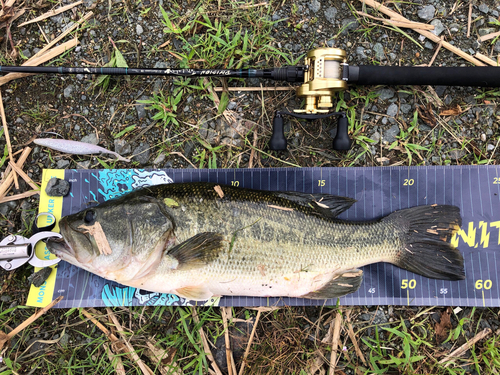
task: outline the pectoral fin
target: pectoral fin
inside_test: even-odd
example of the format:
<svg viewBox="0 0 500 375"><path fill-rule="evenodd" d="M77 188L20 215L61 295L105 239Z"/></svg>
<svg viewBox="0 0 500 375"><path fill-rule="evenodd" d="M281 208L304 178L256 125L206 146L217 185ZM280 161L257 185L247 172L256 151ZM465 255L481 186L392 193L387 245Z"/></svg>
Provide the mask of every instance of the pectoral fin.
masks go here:
<svg viewBox="0 0 500 375"><path fill-rule="evenodd" d="M362 282L363 275L363 271L358 269L355 269L344 272L343 274L334 276L330 281L321 288L319 290L311 292L301 297L303 298L318 299L327 299L340 297L354 292L359 289Z"/></svg>
<svg viewBox="0 0 500 375"><path fill-rule="evenodd" d="M177 270L187 270L201 267L216 259L223 247L223 242L224 238L220 233L205 232L196 235L169 250L168 255L176 259L178 262Z"/></svg>
<svg viewBox="0 0 500 375"><path fill-rule="evenodd" d="M205 287L201 285L199 286L191 286L180 288L175 290L175 294L181 297L191 300L196 300L198 301L211 299L210 298L214 295Z"/></svg>

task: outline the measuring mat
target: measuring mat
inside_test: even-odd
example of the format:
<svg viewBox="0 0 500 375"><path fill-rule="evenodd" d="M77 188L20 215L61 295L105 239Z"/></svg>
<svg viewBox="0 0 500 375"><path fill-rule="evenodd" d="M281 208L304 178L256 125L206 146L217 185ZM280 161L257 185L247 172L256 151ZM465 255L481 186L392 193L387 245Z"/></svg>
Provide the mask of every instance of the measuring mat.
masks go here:
<svg viewBox="0 0 500 375"><path fill-rule="evenodd" d="M39 212L53 212L57 218L77 212L96 202L102 202L141 187L165 183L205 181L255 189L278 191L296 191L308 193L326 193L354 198L358 202L340 215L340 219L358 221L377 219L401 209L422 205L445 204L460 206L462 217L462 227L452 240L465 257L466 280L452 282L425 278L385 263L378 263L363 267L364 279L359 291L339 299L341 305L379 305L500 306L499 270L500 266L500 166L434 166L428 167L306 168L250 169L224 169L202 170L195 169L65 170L44 170ZM65 297L56 307L62 308L79 307L181 305L259 306L290 306L335 305L337 300L316 300L292 298L224 297L201 302L187 300L172 294L152 293L111 282L61 260L48 279L39 289L31 285L27 305L40 307L45 306L60 295ZM64 198L47 197L45 187L52 176L67 180L71 185L70 193ZM36 250L39 257L48 259L53 257L40 241ZM51 220L50 216L44 216L39 220ZM39 227L51 223L38 222Z"/></svg>

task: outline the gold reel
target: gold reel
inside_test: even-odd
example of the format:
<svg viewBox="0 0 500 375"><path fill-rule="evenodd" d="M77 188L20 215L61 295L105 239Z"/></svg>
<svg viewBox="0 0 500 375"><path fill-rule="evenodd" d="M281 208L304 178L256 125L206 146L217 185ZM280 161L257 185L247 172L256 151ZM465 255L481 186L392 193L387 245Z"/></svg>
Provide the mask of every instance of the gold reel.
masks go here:
<svg viewBox="0 0 500 375"><path fill-rule="evenodd" d="M342 65L346 63L346 53L344 50L335 48L319 48L310 51L305 59L305 65L309 67L304 74L304 83L296 91L297 97L306 97L306 105L305 109L293 110L297 113L306 113L310 114L321 113L327 113L333 105L332 98L336 92L342 91L347 89L347 81L342 78Z"/></svg>

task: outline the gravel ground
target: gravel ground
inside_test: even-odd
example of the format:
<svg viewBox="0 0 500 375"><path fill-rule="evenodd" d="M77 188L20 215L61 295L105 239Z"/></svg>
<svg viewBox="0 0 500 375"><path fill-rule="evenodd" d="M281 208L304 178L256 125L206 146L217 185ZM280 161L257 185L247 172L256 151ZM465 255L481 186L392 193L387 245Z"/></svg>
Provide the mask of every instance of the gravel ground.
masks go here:
<svg viewBox="0 0 500 375"><path fill-rule="evenodd" d="M218 167L262 167L287 166L283 161L303 166L359 166L409 164L403 143L418 144L429 149L412 154L412 164L427 165L498 163L500 153L496 148L500 139L498 103L499 91L466 87L352 87L342 96L346 105L352 108L351 118L362 119L353 149L347 155L331 151L331 145L336 129L331 121L304 123L293 121L286 126L290 150L282 153L270 152L271 157L261 157L260 153L251 161L251 143L264 152L271 132L270 121L275 110L299 108L301 103L292 91L268 92L230 92L227 110L234 122L217 115L217 107L205 91L186 91L177 106L176 116L179 126L164 126L153 118L156 112L136 100L146 100L161 92L167 96L178 87L172 79L145 77L112 77L106 90L96 86L96 77L87 75L66 76L38 75L12 81L0 87L14 153L29 144L34 149L23 168L34 181L39 181L44 168L102 168L97 158L62 154L32 145L33 138L50 136L51 132L60 134L64 138L96 144L134 159L132 164L116 162L118 168L143 167L182 168L200 165L201 155L206 145L219 146L217 162ZM53 39L91 9L94 13L84 30L78 32L79 45L52 63L62 66L102 66L110 60L113 48L110 38L115 42L130 67L179 67L178 55L184 50L179 38L166 33L159 6L189 18L196 1L155 2L147 0L135 2L85 0L77 8L41 22L18 27L20 23L42 14L50 8L37 9L43 2L26 1L26 14L15 21L11 31L13 40L20 55L14 62L6 56L11 49L3 29L2 65L17 65L46 45L45 38ZM275 22L270 29L269 45L286 53L289 58L296 60L315 47L328 46L346 49L349 64L410 65L429 64L436 50L436 44L420 37L416 32L404 29L408 37L373 20L356 18L353 11L363 9L358 1L320 0L305 1L294 0L286 2L273 2L267 7L257 5L251 9L260 11L268 22ZM477 1L472 8L471 37L467 37L468 3L416 0L398 5L403 16L414 21L430 23L436 27L434 32L467 53L480 53L495 58L500 54L500 41L477 43L477 37L499 31L500 4L493 0ZM32 222L38 203L37 197L0 204L0 235L22 232ZM393 307L361 309L359 320L380 324L395 318ZM442 47L435 59L433 66L466 66L471 65ZM215 86L274 86L275 82L212 79ZM206 2L207 16L223 20L231 14L231 6L222 2L222 11L217 10L218 1ZM13 306L24 303L22 288L7 291L0 297L3 303ZM246 61L244 67L284 66L287 62L275 55L268 60ZM418 122L408 138L398 139L402 132L407 132L415 112L420 108ZM497 330L498 318L493 314L484 323ZM442 111L458 107L461 112L455 115L440 115ZM253 132L248 135L248 143L242 135L252 128L259 133L254 144ZM206 68L206 62L196 61L191 67ZM115 138L118 133L134 125L133 130ZM16 273L21 279L28 274L26 270ZM30 189L20 180L21 192ZM225 68L224 61L210 66ZM5 147L5 137L1 137L0 148ZM2 280L8 273L0 270ZM379 96L367 99L375 91ZM471 313L463 310L464 317Z"/></svg>

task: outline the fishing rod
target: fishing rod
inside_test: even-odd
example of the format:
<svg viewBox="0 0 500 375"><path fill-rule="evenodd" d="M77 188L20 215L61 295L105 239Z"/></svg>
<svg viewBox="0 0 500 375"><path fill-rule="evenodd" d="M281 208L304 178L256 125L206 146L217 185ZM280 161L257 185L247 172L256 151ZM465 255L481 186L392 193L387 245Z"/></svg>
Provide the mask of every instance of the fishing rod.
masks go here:
<svg viewBox="0 0 500 375"><path fill-rule="evenodd" d="M294 83L303 82L296 90L296 95L305 99L305 108L292 110L294 112L276 111L273 121L273 130L269 145L270 150L286 150L287 143L284 131L284 115L301 119L312 120L334 116L338 116L336 136L333 141L333 150L349 150L352 144L348 134L348 120L345 112L332 112L334 95L338 92L347 90L348 85L429 85L491 87L500 87L500 70L496 67L411 67L366 65L350 66L347 62L347 55L344 50L336 48L316 48L307 54L304 65L264 69L181 69L81 67L43 67L21 66L0 66L0 72L8 73L13 72L28 73L64 74L123 75L146 75L198 77L262 78Z"/></svg>

